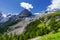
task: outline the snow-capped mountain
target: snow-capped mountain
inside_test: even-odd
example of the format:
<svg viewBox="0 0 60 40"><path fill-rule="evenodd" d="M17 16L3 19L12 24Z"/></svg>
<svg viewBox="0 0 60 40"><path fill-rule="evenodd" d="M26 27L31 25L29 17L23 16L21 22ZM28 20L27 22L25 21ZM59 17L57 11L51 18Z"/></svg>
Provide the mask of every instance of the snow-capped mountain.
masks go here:
<svg viewBox="0 0 60 40"><path fill-rule="evenodd" d="M42 15L46 15L54 11L44 11L40 13L38 13L32 14L31 12L26 9L25 9L21 11L22 12L17 15L7 14L9 15L7 15L3 13L0 13L0 23L3 23L9 21L7 20L11 21L9 20L14 20L20 18L24 18L25 19L26 18L30 19L28 18L33 19L39 19L37 18L44 16Z"/></svg>
<svg viewBox="0 0 60 40"><path fill-rule="evenodd" d="M11 15L9 16L3 13L0 13L0 24L5 22L8 21Z"/></svg>

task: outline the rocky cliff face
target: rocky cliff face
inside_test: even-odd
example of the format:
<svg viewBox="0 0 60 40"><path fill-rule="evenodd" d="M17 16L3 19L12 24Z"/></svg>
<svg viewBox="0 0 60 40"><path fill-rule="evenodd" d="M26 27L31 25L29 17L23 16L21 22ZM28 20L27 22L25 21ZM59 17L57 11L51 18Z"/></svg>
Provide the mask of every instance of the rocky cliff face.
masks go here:
<svg viewBox="0 0 60 40"><path fill-rule="evenodd" d="M28 17L32 16L32 13L26 9L25 9L18 15L21 15L19 16L23 18L24 17Z"/></svg>

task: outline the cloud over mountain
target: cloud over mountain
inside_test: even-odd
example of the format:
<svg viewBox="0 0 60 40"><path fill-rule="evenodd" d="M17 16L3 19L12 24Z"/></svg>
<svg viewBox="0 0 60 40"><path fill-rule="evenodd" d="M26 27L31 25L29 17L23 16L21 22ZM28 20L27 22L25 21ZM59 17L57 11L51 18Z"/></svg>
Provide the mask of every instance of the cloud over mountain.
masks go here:
<svg viewBox="0 0 60 40"><path fill-rule="evenodd" d="M52 0L50 5L48 6L47 10L49 10L60 9L60 0Z"/></svg>
<svg viewBox="0 0 60 40"><path fill-rule="evenodd" d="M32 4L27 3L25 2L21 2L20 5L22 7L28 10L29 10L33 8Z"/></svg>

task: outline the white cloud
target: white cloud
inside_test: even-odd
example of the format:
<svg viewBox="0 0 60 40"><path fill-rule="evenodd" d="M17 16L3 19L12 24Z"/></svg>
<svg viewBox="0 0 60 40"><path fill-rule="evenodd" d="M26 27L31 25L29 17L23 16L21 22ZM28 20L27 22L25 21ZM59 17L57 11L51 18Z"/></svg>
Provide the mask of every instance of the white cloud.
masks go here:
<svg viewBox="0 0 60 40"><path fill-rule="evenodd" d="M32 4L27 3L25 2L21 2L20 5L22 7L29 10L33 8Z"/></svg>
<svg viewBox="0 0 60 40"><path fill-rule="evenodd" d="M47 10L49 10L60 9L60 0L52 0L51 3L52 4L48 6Z"/></svg>

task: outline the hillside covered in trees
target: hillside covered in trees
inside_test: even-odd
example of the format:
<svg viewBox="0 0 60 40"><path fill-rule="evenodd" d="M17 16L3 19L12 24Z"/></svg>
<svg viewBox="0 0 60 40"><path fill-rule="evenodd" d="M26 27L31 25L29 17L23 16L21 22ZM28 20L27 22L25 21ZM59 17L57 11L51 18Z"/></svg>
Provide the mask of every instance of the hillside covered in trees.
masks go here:
<svg viewBox="0 0 60 40"><path fill-rule="evenodd" d="M10 22L10 20L1 25L0 26L0 33L1 33L5 34L3 33L8 31L7 30L9 29L9 27L14 25L21 21L23 19L18 18L20 19L11 20Z"/></svg>
<svg viewBox="0 0 60 40"><path fill-rule="evenodd" d="M25 31L22 34L19 35L16 35L16 34L14 36L11 34L11 35L4 34L4 35L3 34L0 34L0 40L28 40L28 39L35 38L35 37L42 36L43 38L41 40L45 40L46 39L46 40L50 40L49 38L51 38L51 40L53 40L52 38L54 38L56 40L58 39L59 40L60 36L57 35L60 34L60 33L57 33L60 32L60 10L57 11L53 13L49 13L49 14L43 16L44 16L38 19L36 19L36 20L28 24L27 27L25 28ZM53 36L45 36L45 35L48 35L48 34L53 35ZM3 32L0 30L0 32ZM54 36L56 36L54 37ZM8 26L7 26L8 27ZM1 29L1 28L0 28ZM4 29L5 29L5 28ZM56 35L55 34L56 34ZM45 36L45 37L44 37ZM45 38L46 37L46 38ZM48 38L47 37L48 37ZM47 39L46 38L47 38ZM40 40L40 39L39 40Z"/></svg>

